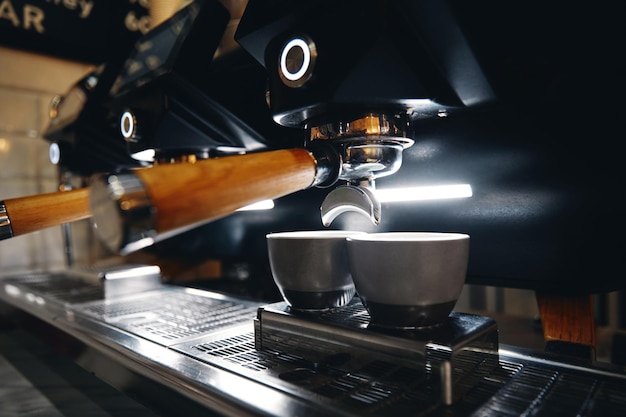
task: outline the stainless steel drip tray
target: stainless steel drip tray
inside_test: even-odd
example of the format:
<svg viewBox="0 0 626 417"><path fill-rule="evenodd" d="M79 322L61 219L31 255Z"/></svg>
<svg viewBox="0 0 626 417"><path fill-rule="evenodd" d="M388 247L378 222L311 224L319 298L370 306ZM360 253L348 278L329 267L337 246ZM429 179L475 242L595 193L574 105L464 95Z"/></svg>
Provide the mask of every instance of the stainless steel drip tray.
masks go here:
<svg viewBox="0 0 626 417"><path fill-rule="evenodd" d="M236 299L216 293L168 285L150 286L149 290L141 292L122 293L116 292L113 297L102 292L102 285L72 271L60 271L52 273L28 273L0 279L0 294L13 304L17 303L48 321L62 318L73 322L77 316L81 315L159 344L166 346L212 333L234 326L245 324L252 326L252 322L261 303Z"/></svg>
<svg viewBox="0 0 626 417"><path fill-rule="evenodd" d="M369 317L357 299L344 308L311 315L295 314L282 303L266 305L239 300L210 292L167 286L144 293L96 301L86 287L74 294L76 281L62 274L26 275L1 278L0 299L33 314L105 355L107 360L98 363L107 368L113 361L223 415L328 416L458 416L515 415L626 416L626 376L622 370L568 364L510 347L497 347L497 328L490 318L454 313L448 324L430 332L394 334L369 328ZM87 361L82 364L90 371L95 364Z"/></svg>
<svg viewBox="0 0 626 417"><path fill-rule="evenodd" d="M215 293L187 288L164 286L158 291L153 291L140 297L124 298L75 306L75 311L147 339L166 346L220 331L229 327L244 324L250 324L260 303L234 299Z"/></svg>
<svg viewBox="0 0 626 417"><path fill-rule="evenodd" d="M288 335L292 338L318 339L322 341L329 341L337 345L342 344L350 348L359 347L374 351L405 357L409 360L423 359L429 349L442 349L446 347L452 351L458 351L476 346L483 350L488 350L496 355L498 348L497 324L492 318L464 313L452 312L446 321L436 326L418 329L391 329L372 326L367 311L356 296L347 306L319 311L292 310L286 303L281 302L261 307L257 313L255 337L258 350L265 347L280 348L286 347L291 343L285 338L272 336L279 335Z"/></svg>
<svg viewBox="0 0 626 417"><path fill-rule="evenodd" d="M577 416L626 416L626 377L623 373L586 366L579 366L540 357L537 352L528 352L505 346L500 348L496 363L488 362L487 366L475 368L477 378L473 378L462 396L451 404L447 404L435 393L422 362L401 360L396 356L320 342L324 347L313 341L300 345L293 343L281 349L265 348L260 350L255 347L255 335L250 327L242 327L169 347L213 367L224 369L270 387L285 394L279 401L284 405L291 399L297 398L317 409L312 415L377 416L446 416L451 417L516 415ZM311 410L290 409L276 415L304 415ZM265 406L272 402L271 397L260 400Z"/></svg>
<svg viewBox="0 0 626 417"><path fill-rule="evenodd" d="M498 334L496 322L488 317L453 312L444 323L427 329L401 330L376 328L369 324L369 314L356 296L348 306L317 312L291 310L287 304L282 302L260 308L255 323L255 348L261 351L302 352L320 356L322 361L335 361L349 353L350 357L368 360L376 358L414 369L421 373L436 396L445 404L451 404L458 399L498 364Z"/></svg>
<svg viewBox="0 0 626 417"><path fill-rule="evenodd" d="M48 302L52 302L62 305L78 304L87 302L118 298L131 295L140 295L152 290L157 290L162 288L160 268L152 265L111 263L98 266L81 266L55 271L24 273L0 278L6 289L19 293L19 287L23 287L34 294L45 295Z"/></svg>

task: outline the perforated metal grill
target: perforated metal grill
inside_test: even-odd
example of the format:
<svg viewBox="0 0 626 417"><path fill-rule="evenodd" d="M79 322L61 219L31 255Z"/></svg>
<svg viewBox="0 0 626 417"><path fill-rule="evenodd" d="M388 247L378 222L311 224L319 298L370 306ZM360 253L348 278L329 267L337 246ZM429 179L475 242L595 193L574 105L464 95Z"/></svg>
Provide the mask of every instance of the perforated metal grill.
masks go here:
<svg viewBox="0 0 626 417"><path fill-rule="evenodd" d="M313 401L322 401L345 412L361 416L596 416L626 416L626 380L589 372L550 366L538 366L531 362L501 356L498 366L492 369L462 398L451 406L442 405L432 394L432 390L421 369L375 359L364 363L346 353L330 353L325 357L310 357L305 354L272 350L257 351L254 347L254 334L248 333L193 346L193 355L206 362L227 362L235 372L238 367L258 373L259 379L290 392L296 392Z"/></svg>
<svg viewBox="0 0 626 417"><path fill-rule="evenodd" d="M362 417L373 416L558 416L626 416L626 377L590 367L568 365L501 350L497 366L477 368L478 381L453 405L447 406L436 396L422 364L414 364L379 352L363 355L351 345L330 345L313 348L309 345L290 341L260 351L255 348L255 334L249 330L259 305L207 294L199 294L176 288L153 291L113 301L93 301L72 305L68 310L107 324L125 331L168 346L168 351L181 353L187 358L202 362L272 387L292 397L297 397L330 413ZM7 293L10 301L19 302L28 291L45 293L46 299L87 300L91 287L82 283L53 276L33 274L14 280L23 290L19 296ZM360 306L354 305L333 316L332 320L346 320L358 326L364 313Z"/></svg>
<svg viewBox="0 0 626 417"><path fill-rule="evenodd" d="M46 298L60 302L72 304L77 303L83 303L98 300L103 298L103 291L101 286L96 285L66 274L58 273L53 274L33 274L20 276L17 278L7 278L2 282L9 283L14 283L27 288L38 294L45 294Z"/></svg>
<svg viewBox="0 0 626 417"><path fill-rule="evenodd" d="M165 344L204 334L208 332L244 322L249 323L254 319L258 306L254 304L245 304L228 300L213 298L185 292L164 290L151 292L141 298L139 302L135 299L120 300L113 302L99 303L81 307L79 311L96 317L112 325L157 342Z"/></svg>
<svg viewBox="0 0 626 417"><path fill-rule="evenodd" d="M364 308L358 297L354 297L350 304L341 309L335 309L326 311L319 314L320 321L326 321L332 323L340 323L352 327L359 327L360 325L367 326L370 322L370 317L368 313Z"/></svg>
<svg viewBox="0 0 626 417"><path fill-rule="evenodd" d="M507 415L534 416L620 416L626 415L626 381L615 378L603 378L593 374L584 372L569 371L553 368L540 368L527 363L508 384L487 400L475 414L477 416L489 416L504 415L500 410L506 410Z"/></svg>

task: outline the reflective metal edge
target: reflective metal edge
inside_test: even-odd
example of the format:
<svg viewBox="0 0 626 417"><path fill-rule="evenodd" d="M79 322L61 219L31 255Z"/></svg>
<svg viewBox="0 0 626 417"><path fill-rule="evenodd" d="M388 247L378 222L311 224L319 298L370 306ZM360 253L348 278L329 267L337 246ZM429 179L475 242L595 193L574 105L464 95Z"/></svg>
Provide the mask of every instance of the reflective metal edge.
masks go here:
<svg viewBox="0 0 626 417"><path fill-rule="evenodd" d="M9 297L4 289L0 289L0 298L15 307L21 309L50 324L127 368L147 378L165 386L195 402L224 416L261 416L265 415L280 416L303 415L324 417L331 413L340 417L353 415L326 408L301 398L293 397L248 377L200 361L170 348L147 340L86 316L77 311L71 305L64 308L59 304L28 302L21 298Z"/></svg>
<svg viewBox="0 0 626 417"><path fill-rule="evenodd" d="M137 175L131 172L103 175L96 178L90 186L90 207L92 214L92 225L102 241L113 251L125 254L153 244L156 236L156 215L155 210L145 186Z"/></svg>
<svg viewBox="0 0 626 417"><path fill-rule="evenodd" d="M194 359L173 349L144 339L83 315L72 306L66 306L56 303L38 302L35 298L28 301L26 297L12 296L0 285L0 299L35 316L65 332L74 338L140 375L165 386L200 404L225 415L242 416L276 415L287 416L296 415L319 416L333 415L354 417L355 413L346 413L334 408L330 410L321 404L288 395L253 378ZM623 369L611 366L599 367L594 364L588 366L563 362L549 358L541 352L501 346L499 353L501 359L586 372L606 377L626 378ZM230 329L236 331L244 326Z"/></svg>
<svg viewBox="0 0 626 417"><path fill-rule="evenodd" d="M475 367L480 365L483 370L489 370L496 367L498 359L498 334L496 321L487 317L454 312L450 321L445 326L423 336L418 333L410 337L401 336L392 332L368 331L364 328L353 327L319 320L311 320L309 315L300 315L292 313L285 302L279 302L259 308L255 322L255 348L262 350L266 348L280 350L282 344L288 340L292 343L300 342L304 345L323 349L330 346L348 346L355 351L361 350L380 357L389 356L414 363L421 362L424 367L424 371L444 404L450 405L461 398L482 376L475 371Z"/></svg>
<svg viewBox="0 0 626 417"><path fill-rule="evenodd" d="M589 364L582 364L566 361L562 358L557 359L544 352L538 351L507 345L501 345L499 351L501 356L511 359L516 359L522 361L531 362L539 365L550 366L562 369L566 369L574 371L587 372L595 375L626 380L626 368L609 363L596 362Z"/></svg>
<svg viewBox="0 0 626 417"><path fill-rule="evenodd" d="M8 215L4 201L0 201L0 240L8 239L13 237L14 235L11 225L10 219Z"/></svg>

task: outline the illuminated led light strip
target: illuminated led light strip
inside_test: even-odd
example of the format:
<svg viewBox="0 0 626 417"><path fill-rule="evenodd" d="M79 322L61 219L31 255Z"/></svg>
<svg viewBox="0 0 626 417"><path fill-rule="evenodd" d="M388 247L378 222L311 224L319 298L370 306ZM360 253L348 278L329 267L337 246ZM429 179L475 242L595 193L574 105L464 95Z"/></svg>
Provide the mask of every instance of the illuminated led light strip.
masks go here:
<svg viewBox="0 0 626 417"><path fill-rule="evenodd" d="M452 185L428 186L386 189L376 189L374 191L380 202L402 202L447 199L469 198L473 195L471 186L468 184L454 184ZM239 211L265 210L274 208L274 204L273 200L265 200L236 210Z"/></svg>
<svg viewBox="0 0 626 417"><path fill-rule="evenodd" d="M265 200L258 202L241 208L236 211L244 211L263 210L268 210L274 208L274 201L272 200Z"/></svg>
<svg viewBox="0 0 626 417"><path fill-rule="evenodd" d="M377 196L380 202L395 202L418 201L427 200L448 199L467 198L472 196L472 187L468 184L453 184L453 185L427 186L387 189L378 189L374 190L375 195Z"/></svg>
<svg viewBox="0 0 626 417"><path fill-rule="evenodd" d="M147 162L153 162L155 158L156 153L154 149L148 149L141 151L131 154L132 158L138 161Z"/></svg>

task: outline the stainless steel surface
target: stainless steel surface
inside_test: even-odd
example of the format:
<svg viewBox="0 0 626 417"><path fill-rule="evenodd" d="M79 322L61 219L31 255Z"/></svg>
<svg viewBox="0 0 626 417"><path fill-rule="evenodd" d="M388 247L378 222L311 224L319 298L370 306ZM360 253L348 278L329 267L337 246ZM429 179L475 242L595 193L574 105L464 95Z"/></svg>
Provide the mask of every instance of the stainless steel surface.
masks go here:
<svg viewBox="0 0 626 417"><path fill-rule="evenodd" d="M96 178L92 183L90 189L90 206L92 214L92 223L97 233L101 239L111 250L124 254L152 244L156 236L156 220L153 206L145 188L138 177L131 172L117 174L103 175Z"/></svg>
<svg viewBox="0 0 626 417"><path fill-rule="evenodd" d="M338 179L346 181L349 187L331 191L321 207L323 224L328 227L336 217L345 212L351 211L363 214L375 224L380 223L381 208L376 196L369 188L374 188L375 179L391 175L398 171L402 164L402 150L413 145L414 141L408 137L409 121L405 114L392 115L371 113L359 118L318 124L312 123L308 126L308 144L323 142L329 144L337 150L341 159L341 164Z"/></svg>
<svg viewBox="0 0 626 417"><path fill-rule="evenodd" d="M0 414L4 417L34 417L107 416L162 417L168 414L152 411L143 404L130 398L85 370L26 329L10 326L0 326Z"/></svg>
<svg viewBox="0 0 626 417"><path fill-rule="evenodd" d="M2 280L3 292L16 299L24 299L28 302L44 308L42 312L51 314L50 319L58 314L71 321L75 321L78 316L88 317L100 322L137 335L147 340L166 345L205 334L208 330L219 330L228 326L241 324L252 320L260 303L233 300L221 295L184 288L162 285L147 291L119 294L115 297L107 297L101 284L90 278L84 279L87 274L71 271L63 271L53 273L29 274ZM129 274L136 268L129 268Z"/></svg>
<svg viewBox="0 0 626 417"><path fill-rule="evenodd" d="M155 289L160 288L162 279L160 267L153 265L143 265L115 264L113 265L94 267L87 267L83 266L72 268L70 272L80 278L91 284L101 287L105 299L108 299Z"/></svg>
<svg viewBox="0 0 626 417"><path fill-rule="evenodd" d="M354 212L362 214L371 220L373 224L377 225L380 223L382 212L381 204L370 188L366 186L358 186L347 185L340 186L330 191L323 201L320 208L322 224L328 228L338 216L346 212Z"/></svg>
<svg viewBox="0 0 626 417"><path fill-rule="evenodd" d="M341 171L341 158L337 150L330 146L318 143L308 148L316 163L316 173L314 182L311 186L322 188L329 187L335 184L337 181Z"/></svg>
<svg viewBox="0 0 626 417"><path fill-rule="evenodd" d="M9 276L0 279L0 299L49 323L103 355L106 359L100 366L112 363L118 364L180 394L198 404L223 415L332 416L476 416L509 415L622 416L626 411L626 376L622 370L608 366L567 362L537 353L500 345L498 355L472 350L492 364L472 372L472 387L450 406L433 394L435 387L424 366L423 355L412 340L371 333L360 325L368 323L361 313L348 319L350 329L367 338L344 338L344 328L324 346L313 336L308 343L300 339L312 328L329 333L326 323L335 326L340 319L332 315L309 323L305 329L297 330L297 339L280 346L256 348L253 321L258 304L209 292L164 285L158 290L111 300L94 297L87 288L95 288L61 271L54 274L32 274ZM222 323L218 312L224 308L241 308L241 314L235 314L236 320ZM193 334L178 334L193 321L199 319L216 325L196 328ZM484 335L495 335L488 319L479 318L474 322L478 328L486 324ZM167 325L160 334L156 327L141 328L150 316L153 322ZM393 352L363 355L374 346ZM446 346L459 350L460 345L452 334ZM438 354L433 360L442 359L448 352L435 346ZM440 363L443 369L461 357L453 357ZM80 364L89 369L99 365L87 361ZM278 306L264 306L261 314ZM419 346L431 348L424 340Z"/></svg>
<svg viewBox="0 0 626 417"><path fill-rule="evenodd" d="M415 142L411 138L407 137L409 122L407 117L401 114L397 115L391 115L384 113L371 113L361 117L316 124L311 124L307 127L308 131L309 141L320 140L335 140L364 139L368 138L382 142L396 143L401 145L404 149L410 146Z"/></svg>
<svg viewBox="0 0 626 417"><path fill-rule="evenodd" d="M75 253L71 231L71 225L68 223L63 223L61 226L63 238L63 242L66 266L70 267L74 265L75 257ZM69 191L73 189L72 180L72 173L65 169L59 168L59 191ZM60 159L60 149L56 143L50 144L49 152L49 156L52 163L57 164ZM56 151L58 151L55 157L54 152L55 146L52 145L56 145ZM58 162L54 162L56 158Z"/></svg>
<svg viewBox="0 0 626 417"><path fill-rule="evenodd" d="M10 238L14 236L11 226L10 218L9 218L4 201L0 201L0 240L2 240Z"/></svg>
<svg viewBox="0 0 626 417"><path fill-rule="evenodd" d="M344 147L343 154L342 174L340 178L350 181L354 179L363 180L361 179L371 180L393 174L400 168L402 161L402 146L391 143L372 143L366 140L362 142L358 140Z"/></svg>
<svg viewBox="0 0 626 417"><path fill-rule="evenodd" d="M498 356L498 342L497 325L493 320L485 317L455 313L451 314L447 321L429 329L392 331L373 327L368 312L356 297L348 307L329 310L320 314L294 311L284 303L273 304L260 309L255 324L255 346L260 350L271 350L293 352L313 351L326 355L339 353L350 355L356 360L385 360L398 366L409 366L421 375L430 387L432 394L445 404L449 405L457 401L483 377L497 366Z"/></svg>
<svg viewBox="0 0 626 417"><path fill-rule="evenodd" d="M406 115L369 114L360 118L339 121L317 125L312 124L307 127L309 139L308 144L317 141L327 141L339 150L342 161L342 168L339 178L348 181L371 180L393 174L400 168L402 161L402 150L413 145L414 141L408 137L410 124Z"/></svg>

